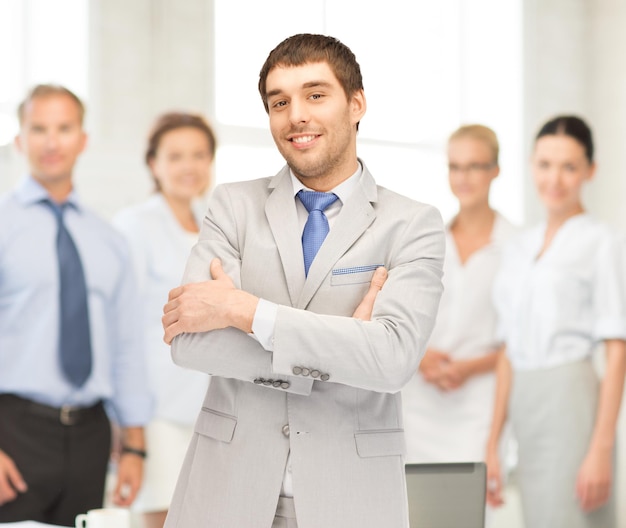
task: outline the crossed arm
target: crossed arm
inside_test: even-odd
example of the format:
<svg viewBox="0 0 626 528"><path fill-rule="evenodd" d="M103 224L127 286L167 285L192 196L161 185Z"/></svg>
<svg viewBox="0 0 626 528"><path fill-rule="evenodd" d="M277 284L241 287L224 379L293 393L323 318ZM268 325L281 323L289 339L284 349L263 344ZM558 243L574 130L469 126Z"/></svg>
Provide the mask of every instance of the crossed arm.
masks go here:
<svg viewBox="0 0 626 528"><path fill-rule="evenodd" d="M196 333L232 327L247 333L252 333L252 325L259 298L247 292L236 288L233 282L223 269L220 260L216 258L211 261L210 270L213 280L187 284L170 290L162 321L165 330L164 341L170 345L174 337L182 333ZM379 267L375 272L368 291L353 313L353 319L370 320L376 297L388 276L385 267Z"/></svg>

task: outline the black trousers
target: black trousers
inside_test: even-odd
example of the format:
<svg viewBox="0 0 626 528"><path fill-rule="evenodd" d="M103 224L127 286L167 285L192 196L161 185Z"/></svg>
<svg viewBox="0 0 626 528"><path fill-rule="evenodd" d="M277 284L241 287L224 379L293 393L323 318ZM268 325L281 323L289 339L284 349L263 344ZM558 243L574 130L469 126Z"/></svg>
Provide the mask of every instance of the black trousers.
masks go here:
<svg viewBox="0 0 626 528"><path fill-rule="evenodd" d="M18 494L18 499L0 506L0 523L30 520L65 526L74 526L76 514L102 506L111 444L111 427L102 403L92 407L79 409L59 409L43 405L12 395L0 394L0 449L12 458L28 486L27 492Z"/></svg>

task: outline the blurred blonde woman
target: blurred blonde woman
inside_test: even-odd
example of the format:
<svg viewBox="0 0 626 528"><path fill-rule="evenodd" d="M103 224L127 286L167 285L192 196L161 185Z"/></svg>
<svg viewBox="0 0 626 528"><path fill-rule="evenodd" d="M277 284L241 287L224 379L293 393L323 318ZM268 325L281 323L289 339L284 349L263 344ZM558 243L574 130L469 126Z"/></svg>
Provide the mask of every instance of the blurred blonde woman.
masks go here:
<svg viewBox="0 0 626 528"><path fill-rule="evenodd" d="M149 135L145 159L155 184L155 193L145 202L119 212L114 219L114 224L128 237L134 254L139 284L143 298L145 343L151 386L156 403L155 417L146 429L148 452L146 460L144 483L132 510L143 513L144 528L159 528L163 526L180 468L192 434L192 426L200 408L208 385L208 378L205 374L180 368L172 362L169 349L163 341L163 331L161 323L162 307L167 301L168 291L180 283L188 255L196 241L205 209L204 203L198 200L210 186L216 142L213 130L202 116L185 113L166 113L157 119Z"/></svg>
<svg viewBox="0 0 626 528"><path fill-rule="evenodd" d="M499 263L502 244L515 232L515 226L490 206L489 196L492 183L499 175L499 145L495 132L483 125L467 125L456 130L449 138L447 151L450 189L458 201L458 212L447 226L447 242L443 281L445 286L434 330L426 353L416 374L403 391L404 424L407 444L407 463L483 461L489 431L494 394L496 353L499 344L496 339L496 313L492 301L492 281Z"/></svg>
<svg viewBox="0 0 626 528"><path fill-rule="evenodd" d="M495 283L494 295L506 346L499 358L497 369L497 393L487 455L489 481L488 499L492 505L502 504L502 483L500 479L500 458L496 447L506 416L510 418L518 445L518 474L525 525L534 528L615 528L613 463L617 422L626 368L626 302L624 288L624 240L584 210L581 196L584 185L593 178L595 171L594 152L591 130L583 120L574 116L558 116L545 124L537 134L532 155L532 171L538 195L545 209L545 221L523 232L505 248L501 268ZM600 382L592 363L592 353L598 344L603 344L606 356L605 374Z"/></svg>

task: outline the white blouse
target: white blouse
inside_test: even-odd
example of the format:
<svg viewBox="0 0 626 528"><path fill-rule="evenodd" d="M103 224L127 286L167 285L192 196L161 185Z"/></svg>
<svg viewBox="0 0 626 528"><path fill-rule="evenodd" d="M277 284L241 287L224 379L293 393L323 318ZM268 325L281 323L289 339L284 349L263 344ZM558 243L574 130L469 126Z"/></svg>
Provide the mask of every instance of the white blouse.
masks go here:
<svg viewBox="0 0 626 528"><path fill-rule="evenodd" d="M196 243L198 235L186 231L182 228L162 195L157 193L145 202L120 211L113 219L113 223L129 240L136 270L136 274L142 299L145 346L150 384L156 402L155 417L184 425L192 425L196 418L208 386L209 376L203 373L182 368L174 364L171 358L169 346L164 343L161 320L163 307L167 300L169 290L179 285L192 247ZM201 204L196 204L195 213L196 221L201 225L205 209Z"/></svg>
<svg viewBox="0 0 626 528"><path fill-rule="evenodd" d="M405 436L407 445L406 461L420 463L482 460L490 425L495 388L493 372L471 377L459 389L444 391L424 380L422 374L417 372L402 391ZM444 263L444 290L439 307L436 323L428 347L448 353L455 360L481 357L496 350L500 344L496 337L497 319L492 300L493 278L498 268L503 245L518 229L498 213L492 230L490 243L475 252L463 264L458 254L455 241L448 227L446 234L446 257Z"/></svg>
<svg viewBox="0 0 626 528"><path fill-rule="evenodd" d="M515 369L534 369L547 368L590 357L596 344L607 339L626 339L625 239L586 212L570 218L556 233L549 247L538 257L543 244L546 223L525 231L509 243L504 250L501 267L494 284L494 300L499 316L499 334L506 342L508 355Z"/></svg>

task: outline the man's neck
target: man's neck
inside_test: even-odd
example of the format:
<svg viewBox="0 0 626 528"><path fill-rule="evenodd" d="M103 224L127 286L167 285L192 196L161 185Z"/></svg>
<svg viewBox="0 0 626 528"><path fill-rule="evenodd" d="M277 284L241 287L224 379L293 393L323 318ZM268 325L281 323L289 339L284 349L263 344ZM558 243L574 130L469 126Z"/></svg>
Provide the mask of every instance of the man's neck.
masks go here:
<svg viewBox="0 0 626 528"><path fill-rule="evenodd" d="M57 203L64 203L72 191L73 188L71 176L58 179L52 181L37 177L36 175L33 175L34 179L45 189L52 200Z"/></svg>

